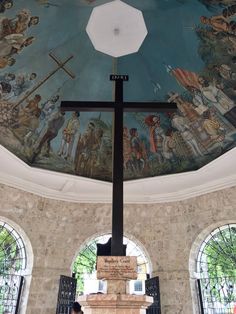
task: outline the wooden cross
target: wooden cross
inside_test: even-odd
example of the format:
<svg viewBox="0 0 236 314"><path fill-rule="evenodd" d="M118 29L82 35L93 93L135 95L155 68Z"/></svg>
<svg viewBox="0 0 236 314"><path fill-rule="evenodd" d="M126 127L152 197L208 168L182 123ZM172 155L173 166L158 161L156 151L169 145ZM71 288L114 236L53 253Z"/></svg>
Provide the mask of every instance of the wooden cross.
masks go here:
<svg viewBox="0 0 236 314"><path fill-rule="evenodd" d="M114 111L114 125L113 148L113 181L112 204L112 230L111 253L112 256L124 256L123 243L123 111L136 112L172 112L177 110L177 106L173 103L143 102L123 102L123 81L128 81L128 75L110 75L110 80L115 82L115 102L102 102L80 101L61 101L61 109L64 111Z"/></svg>
<svg viewBox="0 0 236 314"><path fill-rule="evenodd" d="M71 56L64 62L63 62L56 57L53 53L49 53L49 56L56 62L59 67L59 68L63 69L73 80L75 78L75 74L74 74L66 68L65 69L65 64L74 57L72 56Z"/></svg>

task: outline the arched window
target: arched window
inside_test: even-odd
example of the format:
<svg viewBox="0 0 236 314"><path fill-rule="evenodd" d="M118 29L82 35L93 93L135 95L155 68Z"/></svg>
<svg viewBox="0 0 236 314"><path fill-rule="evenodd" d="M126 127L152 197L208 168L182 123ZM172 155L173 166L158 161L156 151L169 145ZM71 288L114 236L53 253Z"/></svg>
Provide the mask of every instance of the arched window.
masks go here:
<svg viewBox="0 0 236 314"><path fill-rule="evenodd" d="M236 224L229 224L218 228L217 228L208 235L203 242L198 253L197 264L197 274L199 279L198 281L199 285L200 305L205 314L223 314L234 313L234 306L236 310Z"/></svg>
<svg viewBox="0 0 236 314"><path fill-rule="evenodd" d="M27 261L26 256L26 252L24 243L22 239L16 230L8 224L4 222L0 221L0 313L3 313L5 311L11 313L17 313L19 307L21 294L24 281L23 275L26 268Z"/></svg>
<svg viewBox="0 0 236 314"><path fill-rule="evenodd" d="M106 288L106 283L100 280L96 280L96 272L95 265L96 267L97 247L97 243L103 244L107 242L111 236L110 234L106 234L95 238L84 245L75 259L72 268L76 278L77 278L77 290L78 294L85 294L101 292L105 292ZM130 280L130 292L137 294L145 294L145 288L144 281L147 279L147 275L150 274L150 264L146 255L140 247L140 246L135 243L126 237L124 237L123 242L127 246L126 253L127 256L137 256L137 268L138 276L137 280Z"/></svg>

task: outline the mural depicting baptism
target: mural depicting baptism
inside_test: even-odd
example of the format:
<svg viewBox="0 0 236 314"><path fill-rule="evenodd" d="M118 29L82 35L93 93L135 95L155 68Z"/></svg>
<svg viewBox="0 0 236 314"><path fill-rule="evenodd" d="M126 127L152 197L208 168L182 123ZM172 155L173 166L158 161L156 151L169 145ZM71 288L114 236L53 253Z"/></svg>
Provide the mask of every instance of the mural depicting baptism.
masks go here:
<svg viewBox="0 0 236 314"><path fill-rule="evenodd" d="M108 112L60 112L60 101L65 100L93 100L106 101L112 99L112 86L108 79L114 62L119 73L128 73L131 81L125 85L124 96L127 100L136 100L176 102L178 109L176 113L141 112L124 114L123 144L124 152L124 176L126 180L197 170L234 147L236 142L236 5L234 0L210 1L206 0L192 1L183 1L173 0L171 4L156 0L156 7L150 11L147 4L138 3L139 9L149 18L154 18L157 24L158 34L155 28L150 28L149 35L143 45L141 52L116 60L96 52L88 44L89 40L84 30L91 10L97 1L87 1L83 0L66 2L62 0L52 1L35 0L22 6L23 1L3 0L0 4L0 129L1 133L0 144L31 166L102 180L110 181L112 177L112 114ZM168 20L168 26L159 25L161 14ZM179 39L178 45L173 47L172 36ZM189 18L193 10L198 13L193 20ZM76 29L77 21L80 21L80 30ZM170 7L174 5L174 17ZM70 15L70 24L66 17Z"/></svg>

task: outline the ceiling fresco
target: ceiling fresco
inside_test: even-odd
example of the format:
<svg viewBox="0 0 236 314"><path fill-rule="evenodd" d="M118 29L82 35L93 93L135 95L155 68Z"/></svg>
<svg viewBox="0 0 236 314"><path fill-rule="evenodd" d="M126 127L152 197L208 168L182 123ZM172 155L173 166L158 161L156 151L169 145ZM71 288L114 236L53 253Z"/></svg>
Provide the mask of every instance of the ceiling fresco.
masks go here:
<svg viewBox="0 0 236 314"><path fill-rule="evenodd" d="M86 33L85 29L93 8L109 1L101 0L0 0L0 144L20 158L30 166L108 181L112 181L112 114L108 112L70 112L62 113L59 108L62 100L70 100L111 101L114 97L114 85L109 80L109 74L129 74L129 82L124 83L124 101L177 102L178 110L175 114L155 112L124 113L123 143L124 147L124 178L128 180L195 170L203 166L235 146L236 138L236 0L129 0L124 2L142 11L149 34L138 52L119 58L113 58L95 50Z"/></svg>

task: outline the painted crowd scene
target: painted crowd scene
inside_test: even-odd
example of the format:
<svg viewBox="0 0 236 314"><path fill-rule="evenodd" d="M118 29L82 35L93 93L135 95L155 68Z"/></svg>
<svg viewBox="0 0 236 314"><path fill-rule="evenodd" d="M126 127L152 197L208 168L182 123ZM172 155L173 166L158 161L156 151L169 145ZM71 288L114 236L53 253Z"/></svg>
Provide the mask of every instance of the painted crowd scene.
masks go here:
<svg viewBox="0 0 236 314"><path fill-rule="evenodd" d="M108 80L110 74L129 74L129 82L124 82L124 100L135 102L175 102L178 108L177 112L124 112L123 145L124 175L125 180L130 180L197 170L236 146L236 0L148 0L144 2L140 0L124 1L143 12L148 34L139 52L120 58L113 58L95 50L85 31L93 7L109 2L102 0L0 0L0 144L29 165L34 167L106 181L112 181L113 121L113 114L109 112L72 111L64 112L60 110L61 101L112 101L114 93L114 83Z"/></svg>

